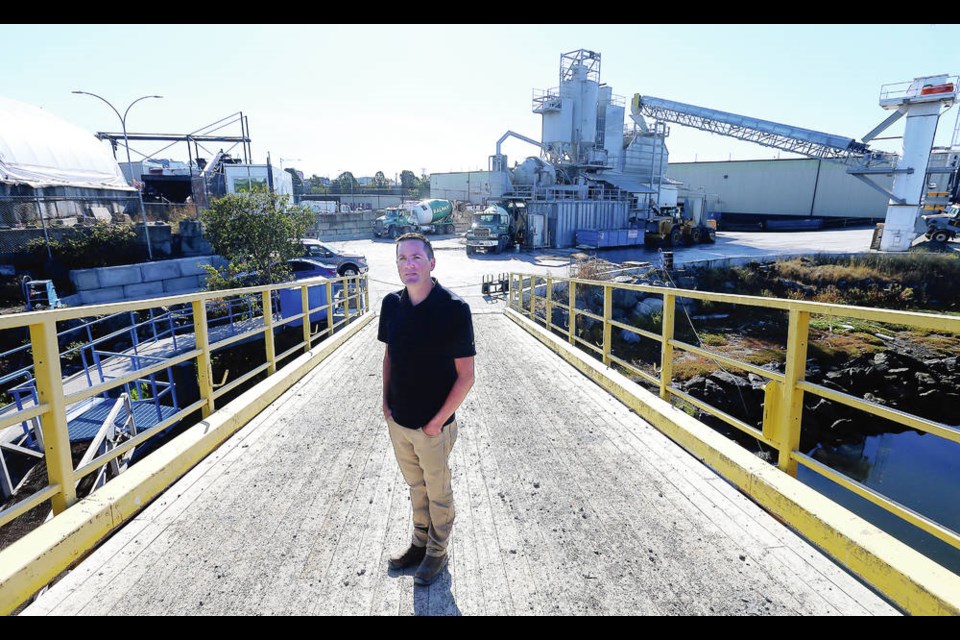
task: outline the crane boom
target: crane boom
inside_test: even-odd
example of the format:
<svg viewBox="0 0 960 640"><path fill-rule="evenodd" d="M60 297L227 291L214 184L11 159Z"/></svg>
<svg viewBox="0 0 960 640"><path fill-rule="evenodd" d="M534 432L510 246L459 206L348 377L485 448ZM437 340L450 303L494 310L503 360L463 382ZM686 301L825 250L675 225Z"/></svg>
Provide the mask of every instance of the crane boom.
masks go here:
<svg viewBox="0 0 960 640"><path fill-rule="evenodd" d="M842 161L859 159L870 152L867 145L854 139L707 108L655 97L636 94L632 102L632 113L634 120L640 120L642 115L707 131L814 158L824 158Z"/></svg>

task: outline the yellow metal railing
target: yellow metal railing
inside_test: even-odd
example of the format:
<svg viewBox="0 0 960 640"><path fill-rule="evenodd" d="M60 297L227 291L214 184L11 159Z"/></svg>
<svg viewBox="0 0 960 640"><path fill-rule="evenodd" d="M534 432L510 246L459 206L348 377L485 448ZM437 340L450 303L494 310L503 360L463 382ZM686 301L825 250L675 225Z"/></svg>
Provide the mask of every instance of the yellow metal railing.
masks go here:
<svg viewBox="0 0 960 640"><path fill-rule="evenodd" d="M683 400L777 450L777 467L795 477L799 464L827 478L954 547L960 549L960 535L926 517L831 469L799 451L804 394L811 394L937 437L960 443L960 428L941 423L891 408L805 380L811 315L865 320L960 335L960 317L700 291L648 285L512 273L509 278L508 307L597 356L607 366L617 365L657 388L663 400ZM709 351L676 339L674 332L678 298L780 310L787 314L787 332L783 373ZM675 387L673 371L677 351L693 353L766 379L762 428L756 428ZM661 296L663 302L661 331L657 333L612 320L614 290L626 290ZM612 328L619 328L660 343L659 375L653 375L612 354ZM587 289L603 291L603 315L577 307L577 292ZM576 333L579 318L589 318L602 324L602 340L599 346ZM554 311L558 308L567 312L566 326L554 322ZM554 289L565 292L567 302L558 301Z"/></svg>
<svg viewBox="0 0 960 640"><path fill-rule="evenodd" d="M79 481L199 409L205 419L217 409L217 399L262 373L273 376L282 360L297 353L308 352L317 341L327 337L371 310L366 274L329 280L317 278L289 283L188 294L136 301L66 308L0 316L0 331L27 328L29 332L37 397L36 405L0 415L0 430L36 418L40 420L48 485L0 511L0 527L49 500L55 516L77 502L76 486ZM57 332L57 323L121 312L147 310L184 304L192 308L194 346L189 349L109 379L67 395L64 388ZM181 363L195 360L200 398L107 452L74 468L68 431L68 408L77 403ZM243 340L248 340L259 335L264 343L265 362L226 384L214 386L212 371L213 353ZM260 317L247 317L251 321L239 333L211 342L208 303L240 296L257 296ZM273 318L273 291L299 288L301 293L299 312ZM302 339L283 353L276 353L274 329L299 320L303 327ZM310 308L308 298L309 289L325 287L324 304ZM325 313L325 328L315 331L310 316ZM335 321L336 309L342 309L342 318Z"/></svg>

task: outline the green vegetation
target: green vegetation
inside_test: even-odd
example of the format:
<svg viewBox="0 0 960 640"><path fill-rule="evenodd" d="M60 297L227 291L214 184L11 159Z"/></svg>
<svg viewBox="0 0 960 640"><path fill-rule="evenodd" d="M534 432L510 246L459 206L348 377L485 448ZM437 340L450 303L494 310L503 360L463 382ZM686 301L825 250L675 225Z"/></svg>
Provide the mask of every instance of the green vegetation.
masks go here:
<svg viewBox="0 0 960 640"><path fill-rule="evenodd" d="M847 257L825 255L784 260L769 264L753 262L741 267L697 270L699 289L721 292L734 290L739 293L828 303L902 310L933 311L937 312L960 311L960 256L956 254L905 253L901 254L869 254Z"/></svg>
<svg viewBox="0 0 960 640"><path fill-rule="evenodd" d="M315 214L305 207L292 205L288 196L259 191L228 195L214 201L209 209L201 213L205 234L215 252L228 260L228 264L219 270L211 266L206 267L209 274L206 287L211 290L280 282L288 278L290 273L286 260L302 255L303 248L299 240L315 220Z"/></svg>
<svg viewBox="0 0 960 640"><path fill-rule="evenodd" d="M60 240L50 239L50 250L54 260L58 262L67 270L101 267L140 262L148 259L146 248L140 245L131 224L99 223L88 227L78 227L69 235ZM41 262L47 260L46 239L38 238L27 242L23 251Z"/></svg>

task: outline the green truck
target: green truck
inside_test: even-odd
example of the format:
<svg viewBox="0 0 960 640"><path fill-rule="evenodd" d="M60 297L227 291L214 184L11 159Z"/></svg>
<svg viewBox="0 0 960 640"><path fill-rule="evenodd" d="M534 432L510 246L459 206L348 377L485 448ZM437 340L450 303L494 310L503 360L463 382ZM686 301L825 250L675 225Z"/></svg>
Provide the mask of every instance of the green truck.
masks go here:
<svg viewBox="0 0 960 640"><path fill-rule="evenodd" d="M471 227L466 234L466 251L468 255L481 251L499 253L508 248L513 246L517 240L518 224L517 216L499 204L491 204L480 212L473 214Z"/></svg>
<svg viewBox="0 0 960 640"><path fill-rule="evenodd" d="M384 214L375 220L373 226L374 237L388 237L395 238L405 233L412 232L418 232L428 234L451 234L455 232L455 226L453 222L454 207L451 201L440 199L430 199L412 203L405 203L398 207L391 207L386 209Z"/></svg>

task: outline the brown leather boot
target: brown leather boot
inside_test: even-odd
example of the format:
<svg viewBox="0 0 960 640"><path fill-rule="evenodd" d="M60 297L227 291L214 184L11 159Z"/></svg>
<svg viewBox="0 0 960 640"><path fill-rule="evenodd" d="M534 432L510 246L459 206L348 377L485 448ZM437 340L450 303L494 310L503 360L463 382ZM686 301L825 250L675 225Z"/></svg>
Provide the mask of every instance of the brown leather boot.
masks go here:
<svg viewBox="0 0 960 640"><path fill-rule="evenodd" d="M424 586L432 584L440 575L447 563L447 554L440 556L432 556L426 555L422 561L414 576L414 584Z"/></svg>
<svg viewBox="0 0 960 640"><path fill-rule="evenodd" d="M393 557L388 560L388 567L393 570L400 570L419 565L425 556L426 547L420 547L412 545L401 555L397 557Z"/></svg>

